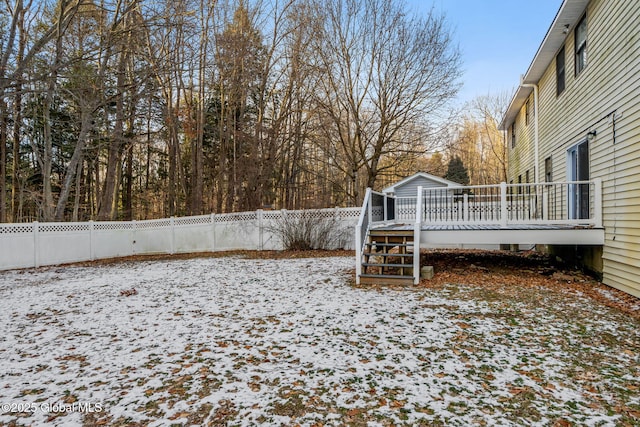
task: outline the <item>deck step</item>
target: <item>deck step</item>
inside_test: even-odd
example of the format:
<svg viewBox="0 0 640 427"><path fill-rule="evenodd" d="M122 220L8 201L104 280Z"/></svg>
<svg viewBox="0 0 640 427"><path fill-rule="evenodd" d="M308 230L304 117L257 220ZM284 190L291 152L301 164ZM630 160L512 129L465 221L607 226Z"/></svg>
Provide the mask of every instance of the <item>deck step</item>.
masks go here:
<svg viewBox="0 0 640 427"><path fill-rule="evenodd" d="M369 232L370 237L413 237L414 233L413 231L404 232L379 230L380 231L378 231L373 230Z"/></svg>
<svg viewBox="0 0 640 427"><path fill-rule="evenodd" d="M391 257L409 257L413 258L413 253L395 253L375 252L364 252L363 255L366 256L370 256Z"/></svg>
<svg viewBox="0 0 640 427"><path fill-rule="evenodd" d="M379 243L375 241L371 242L366 242L365 245L368 246L390 247L411 247L413 246L413 242L399 243Z"/></svg>
<svg viewBox="0 0 640 427"><path fill-rule="evenodd" d="M413 238L408 236L401 237L387 236L373 236L369 238L368 242L378 242L382 244L386 244L398 246L399 245L404 245L412 243Z"/></svg>
<svg viewBox="0 0 640 427"><path fill-rule="evenodd" d="M413 276L389 275L365 274L360 275L360 283L363 284L395 285L413 285Z"/></svg>
<svg viewBox="0 0 640 427"><path fill-rule="evenodd" d="M362 272L359 276L359 282L365 284L413 285L414 279L413 275L414 267L414 233L412 229L369 229L361 262Z"/></svg>
<svg viewBox="0 0 640 427"><path fill-rule="evenodd" d="M363 267L388 267L409 268L413 268L413 264L406 264L386 263L362 263Z"/></svg>

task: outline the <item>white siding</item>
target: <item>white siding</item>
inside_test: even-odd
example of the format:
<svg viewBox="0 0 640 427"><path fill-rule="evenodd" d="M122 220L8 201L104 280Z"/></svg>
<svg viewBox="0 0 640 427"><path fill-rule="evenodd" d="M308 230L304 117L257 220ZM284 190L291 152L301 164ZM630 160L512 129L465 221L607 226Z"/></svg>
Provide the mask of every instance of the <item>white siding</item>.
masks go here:
<svg viewBox="0 0 640 427"><path fill-rule="evenodd" d="M512 149L511 134L510 128L507 134L507 141L509 153L509 171L508 180L518 184L518 177L521 176L523 184L526 180L526 172L529 171L530 177L530 181L535 181L535 174L533 166L534 162L534 136L535 128L534 126L535 120L531 120L529 124L526 124L525 106L523 106L516 118L516 144ZM533 93L529 96L533 97Z"/></svg>
<svg viewBox="0 0 640 427"><path fill-rule="evenodd" d="M442 183L430 180L421 176L419 176L403 184L399 185L395 187L395 196L400 197L416 197L417 193L417 189L420 185L424 188L428 188L445 187Z"/></svg>

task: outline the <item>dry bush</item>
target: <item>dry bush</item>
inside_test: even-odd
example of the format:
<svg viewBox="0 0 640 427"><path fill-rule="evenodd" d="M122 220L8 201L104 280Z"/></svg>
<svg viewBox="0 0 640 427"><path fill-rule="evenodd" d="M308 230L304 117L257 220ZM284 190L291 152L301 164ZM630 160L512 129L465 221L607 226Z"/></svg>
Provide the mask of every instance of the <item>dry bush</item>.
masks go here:
<svg viewBox="0 0 640 427"><path fill-rule="evenodd" d="M344 248L350 235L342 224L334 218L328 217L321 217L314 211L304 211L293 214L286 214L266 228L279 238L283 245L284 249L296 251L319 250L334 250Z"/></svg>

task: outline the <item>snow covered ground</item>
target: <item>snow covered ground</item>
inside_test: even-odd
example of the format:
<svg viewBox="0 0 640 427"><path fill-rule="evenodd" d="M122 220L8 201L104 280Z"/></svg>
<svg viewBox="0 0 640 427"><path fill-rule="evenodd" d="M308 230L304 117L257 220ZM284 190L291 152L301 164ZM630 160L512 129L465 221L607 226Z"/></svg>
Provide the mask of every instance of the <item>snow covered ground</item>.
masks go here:
<svg viewBox="0 0 640 427"><path fill-rule="evenodd" d="M540 289L518 301L493 293L480 293L470 285L453 285L438 289L370 289L351 286L352 257L258 260L236 257L135 262L85 267L61 267L0 273L0 425L245 425L474 425L545 425L567 422L582 425L613 425L640 422L640 322L579 295L554 296Z"/></svg>

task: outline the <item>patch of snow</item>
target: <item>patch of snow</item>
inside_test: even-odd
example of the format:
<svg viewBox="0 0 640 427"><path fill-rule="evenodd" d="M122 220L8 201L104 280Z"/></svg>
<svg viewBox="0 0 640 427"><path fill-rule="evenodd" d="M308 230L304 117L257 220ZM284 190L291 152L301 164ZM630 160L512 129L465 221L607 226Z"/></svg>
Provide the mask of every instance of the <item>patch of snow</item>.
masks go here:
<svg viewBox="0 0 640 427"><path fill-rule="evenodd" d="M318 420L331 424L339 421L343 411L363 409L399 423L446 419L455 425L471 425L482 419L490 424L513 425L503 404L519 386L538 392L533 404L541 415L532 425L542 425L567 414L566 408L543 407L539 396L551 396L560 404L580 404L581 423L613 425L617 417L590 407L581 387L565 377L571 356L557 343L573 337L565 325L519 306L527 323L509 324L490 303L427 290L361 289L347 285L353 258L258 260L223 258L127 263L90 267L68 267L0 273L0 324L5 326L0 339L0 402L37 405L75 401L100 405L112 421L125 420L159 426L187 422L180 413L204 407L210 420L226 401L237 413L234 424L242 425L299 423L307 426ZM50 418L52 414L40 409L25 417L5 410L0 415L0 424L78 426L88 414L77 411ZM597 330L607 319L590 322L588 330ZM122 296L121 290L136 289L136 295ZM304 406L306 411L295 415L297 403Z"/></svg>

